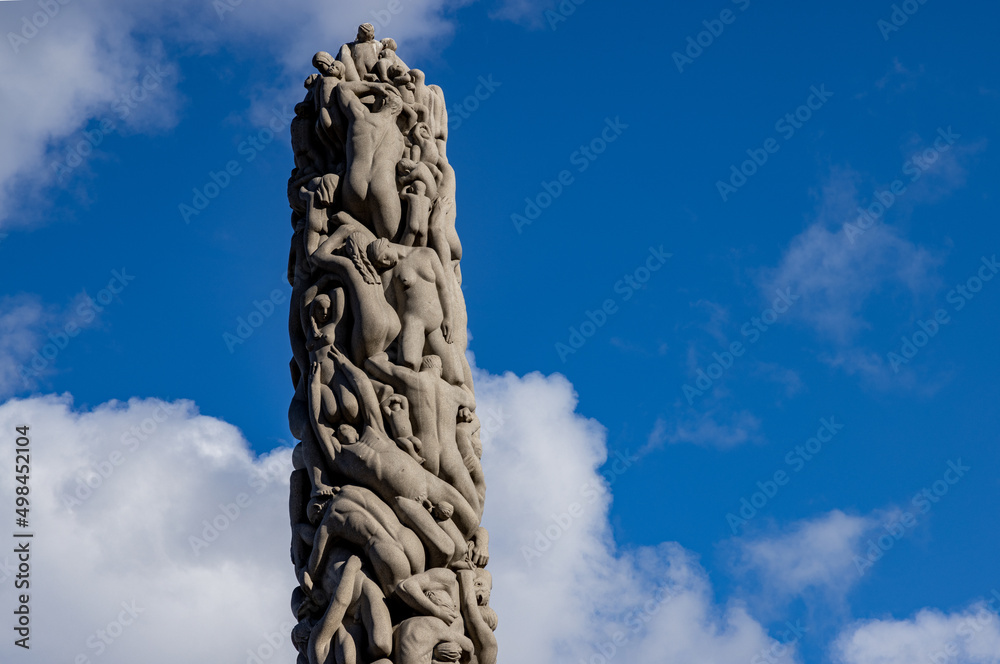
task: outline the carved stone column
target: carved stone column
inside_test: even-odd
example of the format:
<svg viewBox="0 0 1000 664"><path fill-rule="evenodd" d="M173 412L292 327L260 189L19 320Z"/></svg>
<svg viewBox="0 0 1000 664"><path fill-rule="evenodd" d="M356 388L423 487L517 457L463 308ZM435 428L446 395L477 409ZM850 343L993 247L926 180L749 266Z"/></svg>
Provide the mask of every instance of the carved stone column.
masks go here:
<svg viewBox="0 0 1000 664"><path fill-rule="evenodd" d="M488 535L480 525L486 494L472 377L465 355L467 318L461 287L461 244L456 231L455 174L446 157L448 121L443 92L400 59L393 39L375 40L373 26L366 24L334 54L317 52L290 130L296 165L287 184L293 230L288 268L292 291L289 326L293 358L289 366L295 391L289 411L290 430L298 440L290 484L291 555L299 585L292 594L292 609L299 621L292 634L301 664L429 664L433 662L496 663L496 615L489 606Z"/></svg>

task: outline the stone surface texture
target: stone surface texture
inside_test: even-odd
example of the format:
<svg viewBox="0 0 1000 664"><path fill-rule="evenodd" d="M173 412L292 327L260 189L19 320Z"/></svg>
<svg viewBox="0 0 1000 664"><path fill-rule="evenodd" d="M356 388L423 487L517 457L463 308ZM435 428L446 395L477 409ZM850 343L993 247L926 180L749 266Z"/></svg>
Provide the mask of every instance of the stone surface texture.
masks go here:
<svg viewBox="0 0 1000 664"><path fill-rule="evenodd" d="M403 62L392 39L376 39L371 24L360 25L356 39L332 53L317 52L290 130L295 163L287 188L293 231L288 272L292 288L289 328L293 357L290 366L295 393L289 409L289 426L296 439L290 485L291 555L299 585L292 593L292 610L299 622L292 633L300 664L429 664L433 662L496 664L496 615L489 606L488 535L480 525L486 496L472 376L466 356L466 310L461 288L461 244L456 231L455 174L446 157L448 121L442 90Z"/></svg>

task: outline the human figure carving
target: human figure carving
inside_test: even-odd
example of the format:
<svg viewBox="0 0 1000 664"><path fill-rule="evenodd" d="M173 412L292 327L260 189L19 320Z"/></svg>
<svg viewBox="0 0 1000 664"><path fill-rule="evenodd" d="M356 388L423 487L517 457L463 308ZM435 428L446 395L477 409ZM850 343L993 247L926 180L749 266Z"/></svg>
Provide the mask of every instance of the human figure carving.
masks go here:
<svg viewBox="0 0 1000 664"><path fill-rule="evenodd" d="M333 489L332 494L316 506L324 514L315 534L315 540L307 570L308 578L314 578L320 569L327 551L327 546L333 536L359 547L369 556L382 589L389 595L403 580L424 570L425 560L424 549L414 533L402 525L391 509L377 496L369 490L359 486L346 485Z"/></svg>
<svg viewBox="0 0 1000 664"><path fill-rule="evenodd" d="M407 453L419 463L423 464L425 460L420 454L422 443L413 433L411 424L408 400L403 395L394 393L387 396L381 403L382 410L384 419L398 446Z"/></svg>
<svg viewBox="0 0 1000 664"><path fill-rule="evenodd" d="M403 156L405 142L397 127L397 119L405 106L398 92L392 85L361 81L347 81L336 86L335 94L341 111L347 120L346 156L347 170L343 193L345 210L360 220L370 220L372 231L379 237L394 239L400 223L401 210L395 180L395 166ZM369 109L360 99L366 95L375 95L374 109Z"/></svg>
<svg viewBox="0 0 1000 664"><path fill-rule="evenodd" d="M346 653L356 650L356 640L350 637L344 618L350 618L351 623L363 625L367 636L366 661L387 656L392 652L392 620L379 587L365 573L360 558L340 549L331 559L322 586L332 593L324 615L312 632L308 647L310 664L327 664L331 645L339 651L335 659L342 662Z"/></svg>
<svg viewBox="0 0 1000 664"><path fill-rule="evenodd" d="M364 79L378 60L379 54L383 47L382 43L374 39L375 30L373 24L365 23L359 26L355 41L342 46L337 58L345 65L345 81L359 81Z"/></svg>
<svg viewBox="0 0 1000 664"><path fill-rule="evenodd" d="M288 411L289 427L296 440L289 483L290 554L298 583L290 600L297 621L291 636L301 664L496 664L496 615L489 607L489 534L481 525L486 490L471 368L467 359L467 317L462 285L463 248L458 235L455 173L447 158L448 115L442 90L402 60L391 37L376 41L372 24L362 24L354 40L335 49L317 51L290 129L295 164L286 186L292 229L287 278L292 287L288 325L292 354L289 368L294 391Z"/></svg>
<svg viewBox="0 0 1000 664"><path fill-rule="evenodd" d="M367 235L347 225L347 230L351 233L341 247L337 245L341 242L340 236L335 233L310 255L310 262L338 277L349 297L354 321L351 336L352 359L357 364L362 364L364 359L385 350L400 332L400 322L395 310L386 300L380 277L368 259L365 246L370 234Z"/></svg>
<svg viewBox="0 0 1000 664"><path fill-rule="evenodd" d="M408 579L397 588L396 595L417 612L420 616L403 622L397 633L398 664L429 664L433 661L455 661L469 659L475 654L478 664L495 664L497 652L496 641L493 632L496 626L496 615L488 605L492 584L490 574L484 570L464 570L457 573L450 570L433 569ZM467 630L470 637L464 636Z"/></svg>
<svg viewBox="0 0 1000 664"><path fill-rule="evenodd" d="M333 155L344 156L346 140L346 121L334 97L335 88L344 80L346 71L344 63L333 58L329 53L321 51L314 55L313 64L321 74L314 87L314 114L316 118L316 133Z"/></svg>
<svg viewBox="0 0 1000 664"><path fill-rule="evenodd" d="M474 397L464 389L451 385L442 379L439 360L435 355L424 358L420 372L389 362L386 354L379 354L366 361L366 367L372 376L389 384L397 391L405 395L411 404L414 430L417 436L422 442L422 455L425 459L423 466L429 472L439 476L456 489L481 518L481 503L478 491L463 460L456 441L457 417L460 407L475 408Z"/></svg>
<svg viewBox="0 0 1000 664"><path fill-rule="evenodd" d="M361 435L350 425L339 425L335 437L324 435L321 440L330 469L379 495L399 516L401 508L404 519L420 526L427 522L408 512L408 506L400 506L398 498L407 498L422 506L429 506L440 511L439 516L452 519L466 540L479 528L479 519L475 511L459 491L446 482L428 472L405 452L401 450L383 434L368 425ZM425 532L424 542L433 537Z"/></svg>
<svg viewBox="0 0 1000 664"><path fill-rule="evenodd" d="M452 309L454 300L439 257L433 250L425 247L405 247L380 239L369 245L368 254L373 265L384 272L389 285L388 294L398 310L401 327L399 339L399 360L402 365L414 370L418 369L425 354L437 355L442 360L444 379L454 384L462 384L464 376L456 355L458 351L452 345Z"/></svg>

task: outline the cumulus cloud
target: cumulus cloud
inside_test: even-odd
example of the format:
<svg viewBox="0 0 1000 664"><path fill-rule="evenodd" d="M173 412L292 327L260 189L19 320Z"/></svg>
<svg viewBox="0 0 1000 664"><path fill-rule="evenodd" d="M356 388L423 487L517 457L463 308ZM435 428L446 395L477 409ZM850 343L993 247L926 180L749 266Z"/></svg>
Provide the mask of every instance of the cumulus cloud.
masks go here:
<svg viewBox="0 0 1000 664"><path fill-rule="evenodd" d="M916 662L967 664L1000 664L1000 620L996 614L1000 603L1000 594L995 591L989 600L976 603L962 611L947 613L932 609L923 609L912 618L903 620L881 619L858 622L842 632L833 647L833 658L839 664L909 664Z"/></svg>
<svg viewBox="0 0 1000 664"><path fill-rule="evenodd" d="M31 527L36 533L32 562L33 653L43 661L73 661L79 653L99 662L247 661L253 653L263 661L293 661L286 633L291 624L289 597L294 581L288 556L287 483L290 461L287 447L256 458L237 428L199 413L191 402L167 403L154 399L110 403L80 411L66 395L10 401L0 407L0 431L28 423L32 441ZM563 377L478 374L479 409L483 415L489 495L486 522L492 533L493 602L500 616L501 661L662 661L728 664L774 650L777 644L739 602L716 604L707 575L691 554L675 543L619 552L608 523L609 485L597 472L607 457L603 427L575 413L577 395ZM9 504L14 488L10 474L0 474L0 499ZM793 650L782 648L776 662L793 662ZM15 655L8 639L0 647L4 660Z"/></svg>

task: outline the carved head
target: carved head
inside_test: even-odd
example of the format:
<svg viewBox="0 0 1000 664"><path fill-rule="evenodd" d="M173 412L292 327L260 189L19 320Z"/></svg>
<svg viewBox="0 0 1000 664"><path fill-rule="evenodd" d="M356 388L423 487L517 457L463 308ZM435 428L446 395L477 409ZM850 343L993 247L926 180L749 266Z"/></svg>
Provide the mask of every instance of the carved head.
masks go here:
<svg viewBox="0 0 1000 664"><path fill-rule="evenodd" d="M426 355L421 362L421 371L430 371L436 373L439 377L442 372L442 362L440 357L436 355Z"/></svg>
<svg viewBox="0 0 1000 664"><path fill-rule="evenodd" d="M393 38L383 38L381 42L383 49L394 52L397 50L397 45ZM385 52L383 50L383 55Z"/></svg>
<svg viewBox="0 0 1000 664"><path fill-rule="evenodd" d="M478 605L484 607L489 604L493 582L491 573L485 569L477 569L474 584L474 589Z"/></svg>
<svg viewBox="0 0 1000 664"><path fill-rule="evenodd" d="M317 70L325 76L333 76L337 78L343 78L344 68L343 63L338 61L330 54L324 51L319 51L313 57L312 64Z"/></svg>
<svg viewBox="0 0 1000 664"><path fill-rule="evenodd" d="M469 407L463 406L458 409L457 415L457 421L461 423L473 423L473 413Z"/></svg>
<svg viewBox="0 0 1000 664"><path fill-rule="evenodd" d="M374 26L369 23L359 25L356 42L363 43L374 41L375 30Z"/></svg>
<svg viewBox="0 0 1000 664"><path fill-rule="evenodd" d="M336 435L339 441L344 445L351 445L357 443L359 439L358 431L352 426L346 424L342 424L337 429Z"/></svg>
<svg viewBox="0 0 1000 664"><path fill-rule="evenodd" d="M329 321L329 316L332 306L331 298L325 294L317 294L313 300L312 307L312 314L317 323L324 324Z"/></svg>
<svg viewBox="0 0 1000 664"><path fill-rule="evenodd" d="M432 140L432 133L429 125L425 122L417 122L412 129L412 140L417 143L425 143Z"/></svg>
<svg viewBox="0 0 1000 664"><path fill-rule="evenodd" d="M367 251L369 259L374 266L379 269L388 269L396 265L398 261L398 252L386 238L379 238L368 245Z"/></svg>
<svg viewBox="0 0 1000 664"><path fill-rule="evenodd" d="M398 91L393 86L386 86L385 89L386 94L384 95L382 103L382 108L388 108L393 115L399 114L402 110L403 106L403 101Z"/></svg>

